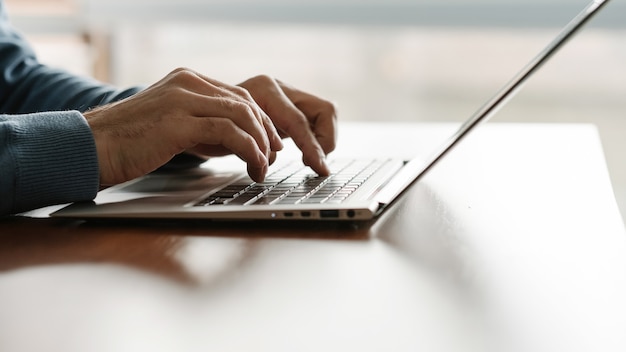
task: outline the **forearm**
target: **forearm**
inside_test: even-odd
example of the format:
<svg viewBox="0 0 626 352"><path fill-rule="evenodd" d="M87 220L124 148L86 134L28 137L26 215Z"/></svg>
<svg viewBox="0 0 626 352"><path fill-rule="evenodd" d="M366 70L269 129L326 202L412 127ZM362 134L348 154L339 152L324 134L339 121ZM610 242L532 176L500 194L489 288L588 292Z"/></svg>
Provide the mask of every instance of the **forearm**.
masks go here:
<svg viewBox="0 0 626 352"><path fill-rule="evenodd" d="M32 64L25 73L11 74L19 77L15 82L11 82L0 91L0 112L10 114L24 114L43 111L52 111L75 110L82 112L97 106L126 98L138 92L138 87L125 90L119 90L86 77L75 76L64 71L37 64ZM0 49L0 57L4 55Z"/></svg>
<svg viewBox="0 0 626 352"><path fill-rule="evenodd" d="M99 187L98 164L94 140L90 129L83 116L78 111L67 111L19 115L0 115L0 143L3 147L0 151L0 215L16 213L49 205L94 199Z"/></svg>

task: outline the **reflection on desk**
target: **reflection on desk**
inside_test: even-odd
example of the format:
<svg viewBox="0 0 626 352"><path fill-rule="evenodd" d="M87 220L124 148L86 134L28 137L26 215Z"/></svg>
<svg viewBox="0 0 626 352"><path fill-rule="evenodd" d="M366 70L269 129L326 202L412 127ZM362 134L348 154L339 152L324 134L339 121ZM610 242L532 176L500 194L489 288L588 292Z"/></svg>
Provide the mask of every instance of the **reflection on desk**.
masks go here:
<svg viewBox="0 0 626 352"><path fill-rule="evenodd" d="M243 222L89 222L20 216L0 219L0 351L294 351L307 350L370 351L626 351L626 255L626 234L613 197L598 135L592 125L508 125L490 124L476 131L376 221L356 224ZM406 155L431 148L453 126L422 124L343 124L337 154L394 152ZM393 145L382 142L374 150L367 136L395 136Z"/></svg>

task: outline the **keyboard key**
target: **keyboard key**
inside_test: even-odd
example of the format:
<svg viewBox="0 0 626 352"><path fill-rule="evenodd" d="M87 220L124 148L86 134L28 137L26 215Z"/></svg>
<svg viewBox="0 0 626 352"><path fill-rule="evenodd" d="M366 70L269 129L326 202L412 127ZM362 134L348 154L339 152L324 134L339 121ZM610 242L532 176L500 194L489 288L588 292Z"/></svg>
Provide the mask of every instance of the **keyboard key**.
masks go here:
<svg viewBox="0 0 626 352"><path fill-rule="evenodd" d="M233 205L243 205L252 200L257 198L257 196L253 194L245 194L228 201L228 202L224 204Z"/></svg>

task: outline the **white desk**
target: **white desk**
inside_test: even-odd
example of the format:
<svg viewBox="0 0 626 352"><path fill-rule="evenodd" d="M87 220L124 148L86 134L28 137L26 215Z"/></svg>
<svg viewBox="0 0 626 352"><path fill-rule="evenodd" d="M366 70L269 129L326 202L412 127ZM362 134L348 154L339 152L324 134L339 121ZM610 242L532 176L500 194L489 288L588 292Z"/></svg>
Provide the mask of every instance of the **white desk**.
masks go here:
<svg viewBox="0 0 626 352"><path fill-rule="evenodd" d="M0 219L0 351L8 351L366 351L530 351L626 351L626 235L614 200L597 132L590 125L545 125L487 124L474 133L376 222L353 227L330 225L207 224L201 225L99 225L44 219ZM373 147L398 150L407 155L433 144L451 126L431 125L350 125L341 126L339 154L354 151L377 153ZM364 137L375 133L395 139L379 137L377 147Z"/></svg>

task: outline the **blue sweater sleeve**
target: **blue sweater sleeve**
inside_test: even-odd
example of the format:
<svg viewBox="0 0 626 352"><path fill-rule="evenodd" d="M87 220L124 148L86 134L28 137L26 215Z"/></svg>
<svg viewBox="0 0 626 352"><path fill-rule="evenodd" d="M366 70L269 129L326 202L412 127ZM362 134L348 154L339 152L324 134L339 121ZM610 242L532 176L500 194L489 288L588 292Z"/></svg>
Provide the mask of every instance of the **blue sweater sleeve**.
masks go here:
<svg viewBox="0 0 626 352"><path fill-rule="evenodd" d="M10 214L33 209L44 206L93 199L97 193L99 185L97 156L93 139L87 122L79 112L69 111L65 112L53 112L22 115L0 115L0 209L0 214Z"/></svg>
<svg viewBox="0 0 626 352"><path fill-rule="evenodd" d="M135 93L140 89L119 90L86 77L80 77L40 64L30 46L11 26L6 15L4 5L0 0L0 215L16 213L48 205L93 199L97 192L99 183L97 155L92 134L81 112L93 107L122 99Z"/></svg>

